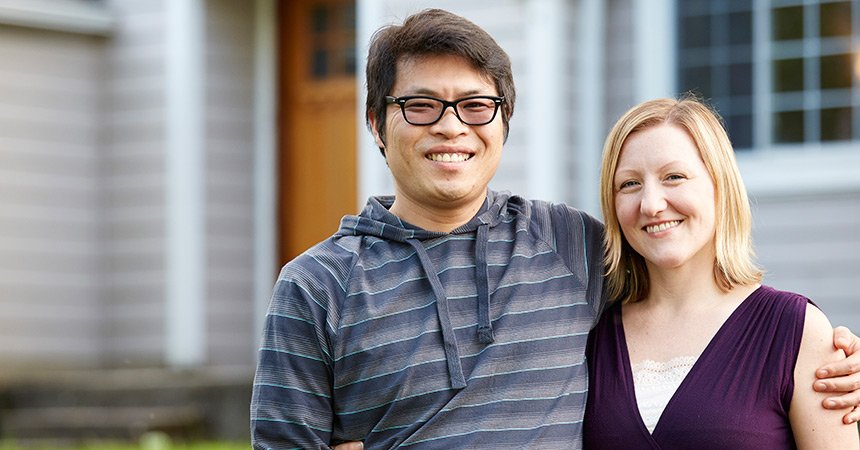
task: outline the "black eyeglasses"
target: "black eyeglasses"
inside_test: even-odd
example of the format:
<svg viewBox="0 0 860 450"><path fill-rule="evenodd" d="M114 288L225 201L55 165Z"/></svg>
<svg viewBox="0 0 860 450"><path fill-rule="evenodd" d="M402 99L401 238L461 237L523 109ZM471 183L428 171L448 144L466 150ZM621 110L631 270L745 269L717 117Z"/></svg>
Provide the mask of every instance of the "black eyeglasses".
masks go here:
<svg viewBox="0 0 860 450"><path fill-rule="evenodd" d="M428 96L407 96L401 97L385 96L386 103L400 105L403 116L407 123L420 126L430 125L440 120L446 109L451 106L459 120L465 124L475 126L488 124L493 121L499 108L503 103L505 97L489 96L469 96L452 101L448 101Z"/></svg>

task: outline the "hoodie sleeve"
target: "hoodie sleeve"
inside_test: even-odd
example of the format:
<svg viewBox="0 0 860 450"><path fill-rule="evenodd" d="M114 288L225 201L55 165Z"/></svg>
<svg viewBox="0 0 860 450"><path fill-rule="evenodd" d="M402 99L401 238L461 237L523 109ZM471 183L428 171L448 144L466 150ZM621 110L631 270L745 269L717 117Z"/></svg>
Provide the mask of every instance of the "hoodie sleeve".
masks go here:
<svg viewBox="0 0 860 450"><path fill-rule="evenodd" d="M583 211L561 204L553 205L553 227L559 256L565 261L571 271L579 276L587 286L586 297L594 312L593 323L594 325L605 307L603 295L603 276L604 272L603 259L603 240L604 228L601 222Z"/></svg>
<svg viewBox="0 0 860 450"><path fill-rule="evenodd" d="M251 432L253 448L259 450L305 448L328 448L332 432L333 420L331 355L326 330L330 310L337 302L338 292L337 281L330 273L320 274L323 269L314 258L303 255L284 267L274 289L265 322L251 402Z"/></svg>

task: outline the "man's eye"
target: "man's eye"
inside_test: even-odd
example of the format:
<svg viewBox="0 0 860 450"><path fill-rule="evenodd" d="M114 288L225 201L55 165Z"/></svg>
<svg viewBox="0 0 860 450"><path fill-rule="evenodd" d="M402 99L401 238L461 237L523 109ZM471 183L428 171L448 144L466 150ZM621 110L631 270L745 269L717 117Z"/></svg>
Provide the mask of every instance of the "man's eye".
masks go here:
<svg viewBox="0 0 860 450"><path fill-rule="evenodd" d="M410 103L405 106L407 109L412 110L432 109L433 107L434 106L428 103Z"/></svg>
<svg viewBox="0 0 860 450"><path fill-rule="evenodd" d="M463 107L467 109L474 110L479 110L488 109L492 107L492 106L487 104L487 103L482 102L474 101L473 102L469 102L464 104Z"/></svg>

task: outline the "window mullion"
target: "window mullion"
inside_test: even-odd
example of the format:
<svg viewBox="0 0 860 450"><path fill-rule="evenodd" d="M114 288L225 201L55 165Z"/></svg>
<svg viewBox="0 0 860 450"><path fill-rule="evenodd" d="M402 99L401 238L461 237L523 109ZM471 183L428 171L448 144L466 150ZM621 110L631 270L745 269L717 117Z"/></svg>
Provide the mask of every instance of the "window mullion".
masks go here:
<svg viewBox="0 0 860 450"><path fill-rule="evenodd" d="M772 55L770 5L771 0L754 0L753 19L753 50L754 54L753 63L753 123L755 124L753 134L753 147L758 150L770 149L772 145L773 128L772 119L773 90L772 79Z"/></svg>
<svg viewBox="0 0 860 450"><path fill-rule="evenodd" d="M821 124L820 120L821 98L821 81L820 64L821 50L819 24L819 2L815 0L806 0L804 7L804 28L803 51L804 69L805 75L803 104L804 114L804 141L810 149L812 143L821 143Z"/></svg>

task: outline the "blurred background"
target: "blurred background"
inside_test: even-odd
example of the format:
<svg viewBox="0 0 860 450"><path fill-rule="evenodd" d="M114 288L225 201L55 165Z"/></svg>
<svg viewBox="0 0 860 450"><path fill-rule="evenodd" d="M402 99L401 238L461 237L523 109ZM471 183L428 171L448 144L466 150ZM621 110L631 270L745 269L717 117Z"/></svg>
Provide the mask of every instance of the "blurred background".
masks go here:
<svg viewBox="0 0 860 450"><path fill-rule="evenodd" d="M369 195L394 193L391 177L364 123L364 62L368 40L376 29L431 6L462 14L487 30L510 55L519 95L503 160L490 188L571 204L600 217L598 200L599 162L604 135L623 111L642 101L693 90L712 102L724 117L753 203L757 249L768 284L813 298L834 323L860 333L860 8L858 0L356 0L0 0L0 440L16 443L79 443L92 438L137 439L144 436L247 442L249 401L259 332L279 266L336 230L341 215L356 213Z"/></svg>

